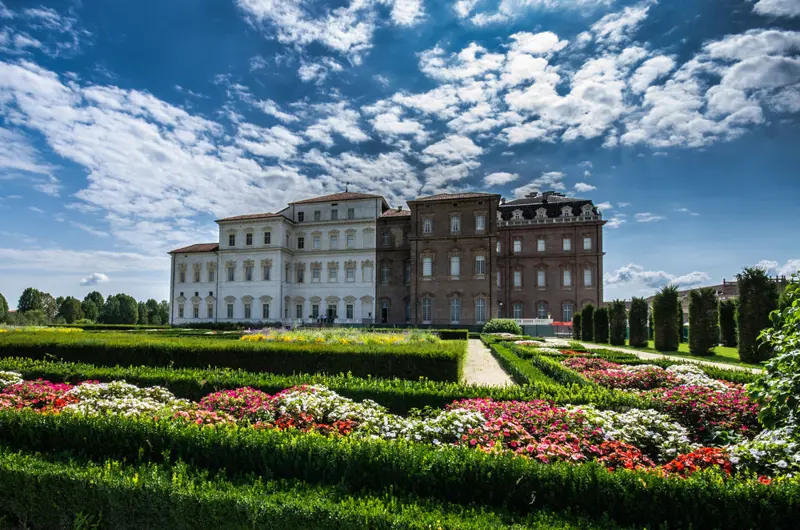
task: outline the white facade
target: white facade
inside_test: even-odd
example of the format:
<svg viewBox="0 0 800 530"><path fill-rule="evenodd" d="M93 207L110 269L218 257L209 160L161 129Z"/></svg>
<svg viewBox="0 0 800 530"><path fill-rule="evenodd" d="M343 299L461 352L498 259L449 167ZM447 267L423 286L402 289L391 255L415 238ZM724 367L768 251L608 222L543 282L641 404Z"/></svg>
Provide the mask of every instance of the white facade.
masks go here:
<svg viewBox="0 0 800 530"><path fill-rule="evenodd" d="M219 243L187 247L172 252L172 324L190 324L194 322L282 322L286 324L307 323L315 318L329 316L337 323L354 323L371 322L375 314L376 220L388 206L381 197L345 193L294 203L276 214L251 215L219 220Z"/></svg>

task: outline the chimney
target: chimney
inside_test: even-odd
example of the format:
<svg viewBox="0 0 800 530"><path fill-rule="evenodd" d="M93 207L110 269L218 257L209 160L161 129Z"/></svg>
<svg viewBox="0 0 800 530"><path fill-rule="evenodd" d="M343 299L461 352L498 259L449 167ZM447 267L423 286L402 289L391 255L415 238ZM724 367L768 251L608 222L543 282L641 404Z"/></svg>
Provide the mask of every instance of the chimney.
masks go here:
<svg viewBox="0 0 800 530"><path fill-rule="evenodd" d="M500 204L504 204L506 203L506 199L505 198L501 198L500 203Z"/></svg>
<svg viewBox="0 0 800 530"><path fill-rule="evenodd" d="M397 206L397 211L402 211L403 207L402 209L402 206Z"/></svg>
<svg viewBox="0 0 800 530"><path fill-rule="evenodd" d="M535 198L538 196L538 192L535 192L535 191L526 195L526 198Z"/></svg>

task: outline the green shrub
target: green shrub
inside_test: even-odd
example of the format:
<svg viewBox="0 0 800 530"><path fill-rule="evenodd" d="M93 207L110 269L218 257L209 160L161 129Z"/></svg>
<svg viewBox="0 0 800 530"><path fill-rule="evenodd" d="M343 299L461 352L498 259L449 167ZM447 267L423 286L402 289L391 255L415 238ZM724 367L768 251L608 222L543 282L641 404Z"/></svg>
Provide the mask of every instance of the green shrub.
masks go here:
<svg viewBox="0 0 800 530"><path fill-rule="evenodd" d="M531 364L547 377L563 385L596 386L593 382L591 382L576 372L562 365L563 356L555 359L540 355L527 349L530 353L525 356ZM522 358L526 348L518 346L513 346L512 351Z"/></svg>
<svg viewBox="0 0 800 530"><path fill-rule="evenodd" d="M658 291L653 300L653 310L654 332L655 349L659 351L670 352L677 351L679 343L679 334L676 316L678 310L680 306L677 287L671 285L664 287Z"/></svg>
<svg viewBox="0 0 800 530"><path fill-rule="evenodd" d="M574 340L581 340L581 313L576 313L573 317L572 322L573 326L572 327L572 334Z"/></svg>
<svg viewBox="0 0 800 530"><path fill-rule="evenodd" d="M594 342L594 318L595 308L593 304L588 304L581 309L581 337L583 341Z"/></svg>
<svg viewBox="0 0 800 530"><path fill-rule="evenodd" d="M463 447L440 447L393 441L326 437L319 435L235 427L207 428L164 421L150 421L119 417L93 417L73 415L44 415L26 411L0 411L0 440L10 448L32 451L59 451L94 460L112 459L133 462L159 462L168 456L214 473L224 470L230 477L249 473L270 479L296 479L316 484L337 484L351 492L384 492L390 484L394 495L425 497L463 505L501 507L515 514L530 514L532 498L537 507L554 510L574 509L589 517L606 515L622 525L709 528L795 528L800 486L796 480L765 486L753 481L726 480L714 472L699 472L686 479L661 477L651 472L626 471L611 473L599 464L545 464L508 454L490 454Z"/></svg>
<svg viewBox="0 0 800 530"><path fill-rule="evenodd" d="M689 345L690 352L694 355L711 355L719 340L718 317L717 309L718 303L715 288L703 288L690 291L689 296L689 326L690 330Z"/></svg>
<svg viewBox="0 0 800 530"><path fill-rule="evenodd" d="M761 362L769 358L772 353L768 343L759 342L758 338L762 330L769 328L771 324L769 316L771 312L777 308L778 296L776 285L772 282L763 269L754 267L744 269L737 277L739 293L737 312L738 346L739 355L741 362L756 363Z"/></svg>
<svg viewBox="0 0 800 530"><path fill-rule="evenodd" d="M679 298L676 319L678 334L678 339L679 343L685 342L684 333L684 315L681 301Z"/></svg>
<svg viewBox="0 0 800 530"><path fill-rule="evenodd" d="M609 337L611 345L620 346L625 344L627 329L627 324L628 316L624 300L614 300L611 305L609 311L609 318L610 330Z"/></svg>
<svg viewBox="0 0 800 530"><path fill-rule="evenodd" d="M736 304L735 300L728 300L726 301L720 301L718 309L719 325L721 342L723 346L734 347L737 345L736 314Z"/></svg>
<svg viewBox="0 0 800 530"><path fill-rule="evenodd" d="M107 366L121 365L130 366L137 365L187 367L225 367L282 374L303 373L349 373L361 377L372 376L376 377L416 379L423 377L437 381L459 381L466 348L466 341L425 342L390 345L376 345L308 344L217 340L200 337L157 337L123 333L69 334L14 332L0 337L0 357L21 356L38 359L51 355L66 361L83 362Z"/></svg>
<svg viewBox="0 0 800 530"><path fill-rule="evenodd" d="M512 319L492 319L484 325L483 333L509 333L518 335L522 335L522 328Z"/></svg>
<svg viewBox="0 0 800 530"><path fill-rule="evenodd" d="M125 324L106 324L77 322L73 324L61 324L57 327L76 328L80 328L86 331L103 331L107 330L114 331L137 330L156 329L170 329L170 326L166 325L147 325Z"/></svg>
<svg viewBox="0 0 800 530"><path fill-rule="evenodd" d="M537 381L551 383L553 382L548 377L535 367L514 353L514 345L501 341L488 343L491 352L501 366L511 377L518 385L528 385Z"/></svg>
<svg viewBox="0 0 800 530"><path fill-rule="evenodd" d="M596 309L594 316L594 342L601 343L609 343L609 315L607 307L600 307Z"/></svg>

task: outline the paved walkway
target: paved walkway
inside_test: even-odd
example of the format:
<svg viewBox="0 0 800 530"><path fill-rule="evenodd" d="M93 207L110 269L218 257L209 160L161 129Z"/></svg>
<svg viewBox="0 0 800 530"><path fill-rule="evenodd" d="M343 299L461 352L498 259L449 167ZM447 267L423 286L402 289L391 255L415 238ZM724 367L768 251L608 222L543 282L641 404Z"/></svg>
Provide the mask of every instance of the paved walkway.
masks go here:
<svg viewBox="0 0 800 530"><path fill-rule="evenodd" d="M721 363L679 356L672 356L621 347L606 345L600 345L580 342L585 347L591 349L596 349L600 348L633 354L642 359L685 361L705 365L713 366L718 368L739 370L748 371L755 373L760 373L761 369L742 366L733 364Z"/></svg>
<svg viewBox="0 0 800 530"><path fill-rule="evenodd" d="M468 347L463 377L465 383L487 386L506 386L514 384L511 378L501 367L488 348L479 339L469 339L468 343Z"/></svg>

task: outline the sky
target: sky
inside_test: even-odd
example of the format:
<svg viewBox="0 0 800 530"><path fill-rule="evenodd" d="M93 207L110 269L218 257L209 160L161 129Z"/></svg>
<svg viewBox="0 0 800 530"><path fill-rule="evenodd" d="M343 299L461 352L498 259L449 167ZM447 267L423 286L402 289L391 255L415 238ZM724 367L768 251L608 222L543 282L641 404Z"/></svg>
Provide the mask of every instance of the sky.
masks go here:
<svg viewBox="0 0 800 530"><path fill-rule="evenodd" d="M509 199L548 189L595 201L605 217L605 300L647 295L670 282L685 288L731 280L744 266L760 265L773 274L790 274L800 266L800 233L797 219L800 179L800 0L699 0L695 2L599 0L140 0L136 2L4 0L0 3L0 290L13 308L24 287L33 286L59 296L125 292L141 299L169 296L169 250L191 243L217 241L216 217L278 210L289 201L344 190L380 193L395 207L419 195L470 190L496 192Z"/></svg>

